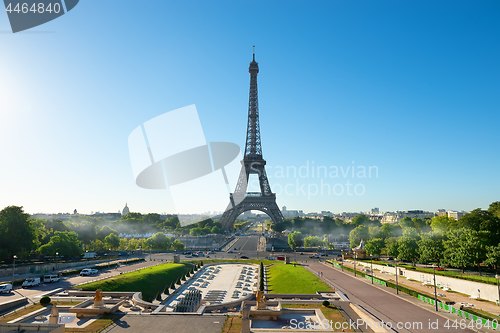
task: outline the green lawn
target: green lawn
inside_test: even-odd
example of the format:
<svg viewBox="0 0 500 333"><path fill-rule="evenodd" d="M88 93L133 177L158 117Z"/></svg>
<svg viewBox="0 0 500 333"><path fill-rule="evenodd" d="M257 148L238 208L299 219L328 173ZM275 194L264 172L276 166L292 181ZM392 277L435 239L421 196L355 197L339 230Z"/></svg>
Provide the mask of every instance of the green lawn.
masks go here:
<svg viewBox="0 0 500 333"><path fill-rule="evenodd" d="M132 292L130 291L142 292L142 299L147 300L151 297L155 297L158 292L163 292L165 286L169 285L191 269L193 265L184 263L178 264L166 263L132 272L121 275L108 279L90 283L78 287L85 291L93 291L101 288L104 291L113 291Z"/></svg>
<svg viewBox="0 0 500 333"><path fill-rule="evenodd" d="M329 285L321 281L318 277L301 266L297 265L295 267L292 265L278 264L274 264L267 268L267 272L269 293L287 294L313 294L317 291L331 291L332 289Z"/></svg>

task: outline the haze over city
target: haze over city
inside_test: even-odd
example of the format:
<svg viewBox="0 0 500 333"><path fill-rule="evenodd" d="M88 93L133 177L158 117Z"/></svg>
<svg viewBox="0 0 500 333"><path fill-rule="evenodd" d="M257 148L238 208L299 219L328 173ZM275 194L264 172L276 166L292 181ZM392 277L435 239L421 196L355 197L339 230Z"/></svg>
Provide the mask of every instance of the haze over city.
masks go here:
<svg viewBox="0 0 500 333"><path fill-rule="evenodd" d="M127 145L130 132L148 120L178 108L195 104L207 142L234 142L244 149L248 110L249 78L248 68L254 46L260 70L258 78L261 135L268 176L279 207L320 212L367 211L376 206L385 211L421 209L431 211L485 209L498 198L499 132L500 47L499 2L489 1L349 2L345 1L287 2L254 1L252 5L235 2L149 2L148 6L116 1L81 2L76 11L29 31L12 34L2 33L10 29L6 13L0 13L0 114L2 118L0 125L0 208L11 205L23 206L26 212L118 212L127 202L133 212L176 213L169 190L147 190L136 186ZM188 213L225 210L230 195L222 202L213 201L208 192L203 202L195 202Z"/></svg>

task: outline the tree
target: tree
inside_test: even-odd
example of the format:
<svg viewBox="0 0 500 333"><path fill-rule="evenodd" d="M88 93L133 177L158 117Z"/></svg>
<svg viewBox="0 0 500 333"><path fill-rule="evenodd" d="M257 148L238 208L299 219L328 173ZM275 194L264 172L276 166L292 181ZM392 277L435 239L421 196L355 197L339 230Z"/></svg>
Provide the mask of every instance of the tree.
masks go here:
<svg viewBox="0 0 500 333"><path fill-rule="evenodd" d="M353 248L359 245L362 239L367 240L369 239L369 229L368 227L364 225L360 225L354 229L349 233L349 239L351 248Z"/></svg>
<svg viewBox="0 0 500 333"><path fill-rule="evenodd" d="M23 208L16 206L9 206L0 211L0 260L11 260L13 255L24 256L36 249L37 241L37 235L34 228L29 219L29 214L24 213Z"/></svg>
<svg viewBox="0 0 500 333"><path fill-rule="evenodd" d="M172 244L171 240L163 233L162 232L158 232L151 237L147 239L147 242L153 249L158 250L168 250L171 248Z"/></svg>
<svg viewBox="0 0 500 333"><path fill-rule="evenodd" d="M215 226L211 229L211 233L214 234L222 234L222 231L220 227L219 226Z"/></svg>
<svg viewBox="0 0 500 333"><path fill-rule="evenodd" d="M398 239L398 257L413 261L412 262L413 266L415 266L415 260L419 257L418 250L418 246L417 241L420 239L415 229L416 228L408 227L404 229L402 237Z"/></svg>
<svg viewBox="0 0 500 333"><path fill-rule="evenodd" d="M383 239L379 238L375 238L370 240L366 243L366 244L364 248L368 254L378 256L380 256L385 246L385 243Z"/></svg>
<svg viewBox="0 0 500 333"><path fill-rule="evenodd" d="M450 230L455 227L456 223L456 219L446 216L437 216L433 218L432 217L430 225L432 229L435 233L439 233L443 235L447 235L445 234Z"/></svg>
<svg viewBox="0 0 500 333"><path fill-rule="evenodd" d="M488 246L486 256L487 258L484 262L484 264L489 265L493 265L495 270L497 270L500 263L500 244L499 244L495 246Z"/></svg>
<svg viewBox="0 0 500 333"><path fill-rule="evenodd" d="M443 243L444 237L440 231L434 231L429 233L423 234L421 235L421 239L417 241L419 257L421 263L426 263L430 261L434 261L438 263L438 267L443 258L445 249Z"/></svg>
<svg viewBox="0 0 500 333"><path fill-rule="evenodd" d="M398 238L396 237L390 237L385 240L386 246L386 254L389 256L394 257L398 257L399 253L398 246Z"/></svg>
<svg viewBox="0 0 500 333"><path fill-rule="evenodd" d="M78 235L74 232L63 231L65 232L56 231L48 243L44 245L39 248L39 252L46 255L54 256L56 252L60 255L66 257L73 257L81 255L80 242L78 239Z"/></svg>
<svg viewBox="0 0 500 333"><path fill-rule="evenodd" d="M304 243L305 247L313 247L324 246L325 244L325 243L320 237L316 236L309 236L304 238Z"/></svg>
<svg viewBox="0 0 500 333"><path fill-rule="evenodd" d="M454 267L460 267L463 273L466 266L475 264L479 267L481 262L486 259L486 244L488 232L484 231L478 231L465 228L461 228L461 229L449 231L447 235L448 240L444 242L445 251L443 261Z"/></svg>
<svg viewBox="0 0 500 333"><path fill-rule="evenodd" d="M304 243L303 240L303 236L301 232L295 231L294 232L289 234L288 237L288 243L291 249L295 250L298 247L302 247Z"/></svg>
<svg viewBox="0 0 500 333"><path fill-rule="evenodd" d="M402 229L409 228L414 228L415 226L415 225L411 218L407 217L403 217L398 223Z"/></svg>
<svg viewBox="0 0 500 333"><path fill-rule="evenodd" d="M120 240L118 236L116 234L112 233L105 237L104 242L108 247L112 249L116 249L118 248L120 244Z"/></svg>
<svg viewBox="0 0 500 333"><path fill-rule="evenodd" d="M175 250L181 250L185 249L185 245L182 243L181 243L179 239L176 239L172 244L172 249Z"/></svg>

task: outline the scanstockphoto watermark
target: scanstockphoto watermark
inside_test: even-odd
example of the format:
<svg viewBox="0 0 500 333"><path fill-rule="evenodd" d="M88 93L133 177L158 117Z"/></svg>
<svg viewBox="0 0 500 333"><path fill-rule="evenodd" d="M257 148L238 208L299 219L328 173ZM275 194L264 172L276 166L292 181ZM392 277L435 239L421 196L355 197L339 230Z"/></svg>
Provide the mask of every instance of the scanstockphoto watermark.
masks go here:
<svg viewBox="0 0 500 333"><path fill-rule="evenodd" d="M439 319L433 320L428 319L428 322L414 321L400 322L382 321L370 321L362 319L358 319L354 321L349 318L349 322L335 322L332 320L324 319L319 322L309 320L303 321L299 321L296 319L291 319L289 322L289 329L312 330L333 330L337 331L351 329L355 331L378 330L385 330L389 331L406 329L407 330L424 330L433 331L442 328L450 331L455 330L473 329L492 328L496 328L497 326L496 320L493 322L488 321L484 323L479 319L475 321L473 320L460 319L452 320L448 319L445 321Z"/></svg>
<svg viewBox="0 0 500 333"><path fill-rule="evenodd" d="M369 179L376 179L380 176L378 166L373 166L356 165L354 161L350 165L342 166L336 166L316 165L314 161L306 161L302 166L266 166L267 172L267 176L271 181L273 190L277 195L298 196L307 196L308 199L318 196L361 196L365 194L366 190L365 181ZM258 188L258 179L251 179L249 185L251 188ZM259 174L259 169L252 165L251 167L254 172Z"/></svg>

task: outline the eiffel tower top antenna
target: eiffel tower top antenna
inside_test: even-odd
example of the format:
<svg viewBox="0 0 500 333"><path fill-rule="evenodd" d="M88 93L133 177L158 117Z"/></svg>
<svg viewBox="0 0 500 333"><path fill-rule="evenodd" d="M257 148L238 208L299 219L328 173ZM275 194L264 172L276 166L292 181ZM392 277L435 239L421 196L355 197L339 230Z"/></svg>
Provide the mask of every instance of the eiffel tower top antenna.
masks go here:
<svg viewBox="0 0 500 333"><path fill-rule="evenodd" d="M255 61L255 46L253 46L253 61Z"/></svg>

